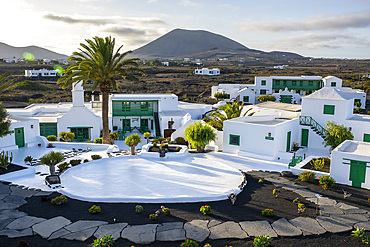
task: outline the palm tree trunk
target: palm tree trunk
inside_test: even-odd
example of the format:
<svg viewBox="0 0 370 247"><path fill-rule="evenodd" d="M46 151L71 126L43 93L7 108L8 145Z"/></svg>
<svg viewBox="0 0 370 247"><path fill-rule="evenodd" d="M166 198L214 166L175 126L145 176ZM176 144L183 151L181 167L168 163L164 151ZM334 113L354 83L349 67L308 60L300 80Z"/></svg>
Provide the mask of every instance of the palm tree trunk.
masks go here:
<svg viewBox="0 0 370 247"><path fill-rule="evenodd" d="M55 175L55 166L54 165L50 165L49 167L50 173L51 175Z"/></svg>
<svg viewBox="0 0 370 247"><path fill-rule="evenodd" d="M131 151L131 155L135 155L135 146L132 146L130 147Z"/></svg>
<svg viewBox="0 0 370 247"><path fill-rule="evenodd" d="M102 122L103 126L102 135L102 143L105 144L111 144L111 142L109 136L109 120L108 116L109 98L109 91L101 90L102 96Z"/></svg>

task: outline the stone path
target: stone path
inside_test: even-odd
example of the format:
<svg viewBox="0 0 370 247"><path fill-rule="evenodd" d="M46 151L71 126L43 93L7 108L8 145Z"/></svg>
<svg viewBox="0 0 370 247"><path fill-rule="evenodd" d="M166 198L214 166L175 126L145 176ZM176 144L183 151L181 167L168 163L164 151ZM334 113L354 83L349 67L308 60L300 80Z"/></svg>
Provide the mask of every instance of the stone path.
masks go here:
<svg viewBox="0 0 370 247"><path fill-rule="evenodd" d="M261 235L269 235L270 237L319 235L327 232L336 233L350 231L355 227L370 230L370 212L344 203L340 203L327 197L322 197L319 201L320 216L315 219L307 217L298 217L292 220L280 219L271 224L267 221L250 221L236 222L230 221L222 222L215 220L194 220L190 222L175 222L158 224L132 225L125 223L119 223L109 224L103 221L95 221L81 220L73 222L61 216L49 219L34 217L16 209L27 202L25 198L33 196L44 196L52 193L0 183L0 235L6 236L10 238L38 235L48 240L60 238L71 240L85 241L92 236L99 238L106 234L111 235L116 239L124 238L138 244L149 244L155 241L181 241L187 238L202 242L208 239L222 239L229 238L244 239ZM282 188L296 193L310 201L316 203L316 198L314 193L275 173L256 171L253 174Z"/></svg>

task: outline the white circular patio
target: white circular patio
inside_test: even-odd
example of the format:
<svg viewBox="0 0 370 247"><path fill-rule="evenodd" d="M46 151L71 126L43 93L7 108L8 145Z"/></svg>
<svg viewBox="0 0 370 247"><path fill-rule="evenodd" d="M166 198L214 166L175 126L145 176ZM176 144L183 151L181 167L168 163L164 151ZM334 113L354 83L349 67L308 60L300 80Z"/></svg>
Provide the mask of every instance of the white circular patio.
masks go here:
<svg viewBox="0 0 370 247"><path fill-rule="evenodd" d="M150 155L126 156L111 158L106 158L85 163L69 169L61 176L62 184L64 188L58 191L69 197L86 201L97 202L169 203L188 202L210 201L225 200L230 193L240 193L238 186L243 182L243 177L240 171L230 166L223 164L222 159L217 159L212 156L200 154L194 155L190 154L186 156L180 157L159 158L157 153L156 155Z"/></svg>

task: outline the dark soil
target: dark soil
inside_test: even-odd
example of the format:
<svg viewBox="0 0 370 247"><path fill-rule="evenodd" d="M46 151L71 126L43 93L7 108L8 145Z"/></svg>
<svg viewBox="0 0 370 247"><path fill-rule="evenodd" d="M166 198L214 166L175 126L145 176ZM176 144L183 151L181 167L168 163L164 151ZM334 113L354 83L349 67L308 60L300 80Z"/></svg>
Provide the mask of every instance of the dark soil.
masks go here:
<svg viewBox="0 0 370 247"><path fill-rule="evenodd" d="M330 159L326 158L324 163L324 167L316 171L327 172L325 173L330 173ZM312 164L311 166L311 161L309 162L305 165L302 168L302 169L315 170L314 166ZM312 159L315 160L317 159Z"/></svg>
<svg viewBox="0 0 370 247"><path fill-rule="evenodd" d="M178 147L172 147L170 146L167 148L168 152L179 152L181 149L182 148L178 149L176 148ZM149 148L149 152L159 152L159 147L155 146L153 146Z"/></svg>
<svg viewBox="0 0 370 247"><path fill-rule="evenodd" d="M144 212L140 214L135 213L135 203L94 203L81 201L69 198L67 203L62 205L57 206L47 202L41 202L40 197L32 197L27 199L28 203L20 207L20 210L37 217L52 218L61 215L73 221L85 219L90 220L103 220L112 223L114 218L119 222L126 222L133 225L154 223L171 222L179 221L185 222L197 219L240 222L242 221L265 220L272 222L280 218L292 219L298 217L297 205L292 202L298 195L289 191L281 190L280 195L276 198L272 193L275 186L268 182L258 183L258 179L253 175L247 174L247 178L248 184L239 195L234 206L229 200L214 202L188 203L169 203L163 204L145 203L141 204L144 208ZM150 220L148 216L161 208L162 205L171 209L171 215L167 216L160 214L154 222ZM315 205L302 198L302 202L306 205L307 209L304 215L308 217L315 217ZM273 217L268 217L262 216L261 211L267 208L271 208L278 213ZM206 204L210 205L212 210L211 215L204 215L199 212L200 207ZM88 209L94 204L101 206L102 212L98 214L89 214ZM60 195L54 192L49 198L53 198Z"/></svg>
<svg viewBox="0 0 370 247"><path fill-rule="evenodd" d="M12 172L24 169L27 169L24 167L13 164L10 164L7 168L7 169L0 168L0 175L6 174Z"/></svg>

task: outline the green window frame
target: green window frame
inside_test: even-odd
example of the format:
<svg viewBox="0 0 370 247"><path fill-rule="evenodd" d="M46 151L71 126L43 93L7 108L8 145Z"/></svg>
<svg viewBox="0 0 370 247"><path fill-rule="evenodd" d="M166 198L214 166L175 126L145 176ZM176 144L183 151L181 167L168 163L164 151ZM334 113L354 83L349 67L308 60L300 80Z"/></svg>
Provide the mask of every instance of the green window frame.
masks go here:
<svg viewBox="0 0 370 247"><path fill-rule="evenodd" d="M309 86L313 86L313 81L309 81L308 84Z"/></svg>
<svg viewBox="0 0 370 247"><path fill-rule="evenodd" d="M363 142L370 142L370 134L368 134L364 133L363 140Z"/></svg>
<svg viewBox="0 0 370 247"><path fill-rule="evenodd" d="M284 79L283 84L284 87L285 85L286 87L287 83Z"/></svg>
<svg viewBox="0 0 370 247"><path fill-rule="evenodd" d="M330 115L334 115L335 113L335 105L324 105L324 107L323 114Z"/></svg>
<svg viewBox="0 0 370 247"><path fill-rule="evenodd" d="M263 89L260 90L260 95L266 95L267 94L267 90Z"/></svg>
<svg viewBox="0 0 370 247"><path fill-rule="evenodd" d="M229 137L229 144L231 145L240 146L240 136L238 135L234 135L230 134Z"/></svg>
<svg viewBox="0 0 370 247"><path fill-rule="evenodd" d="M331 82L331 87L336 87L336 82Z"/></svg>
<svg viewBox="0 0 370 247"><path fill-rule="evenodd" d="M276 80L275 83L276 86L280 86L280 81L278 80Z"/></svg>
<svg viewBox="0 0 370 247"><path fill-rule="evenodd" d="M245 103L249 103L249 96L243 96L243 102Z"/></svg>
<svg viewBox="0 0 370 247"><path fill-rule="evenodd" d="M300 85L302 88L303 85L303 81L300 81Z"/></svg>
<svg viewBox="0 0 370 247"><path fill-rule="evenodd" d="M261 80L261 84L262 86L266 86L266 80Z"/></svg>
<svg viewBox="0 0 370 247"><path fill-rule="evenodd" d="M297 82L296 81L292 81L292 85L295 86L297 85Z"/></svg>

